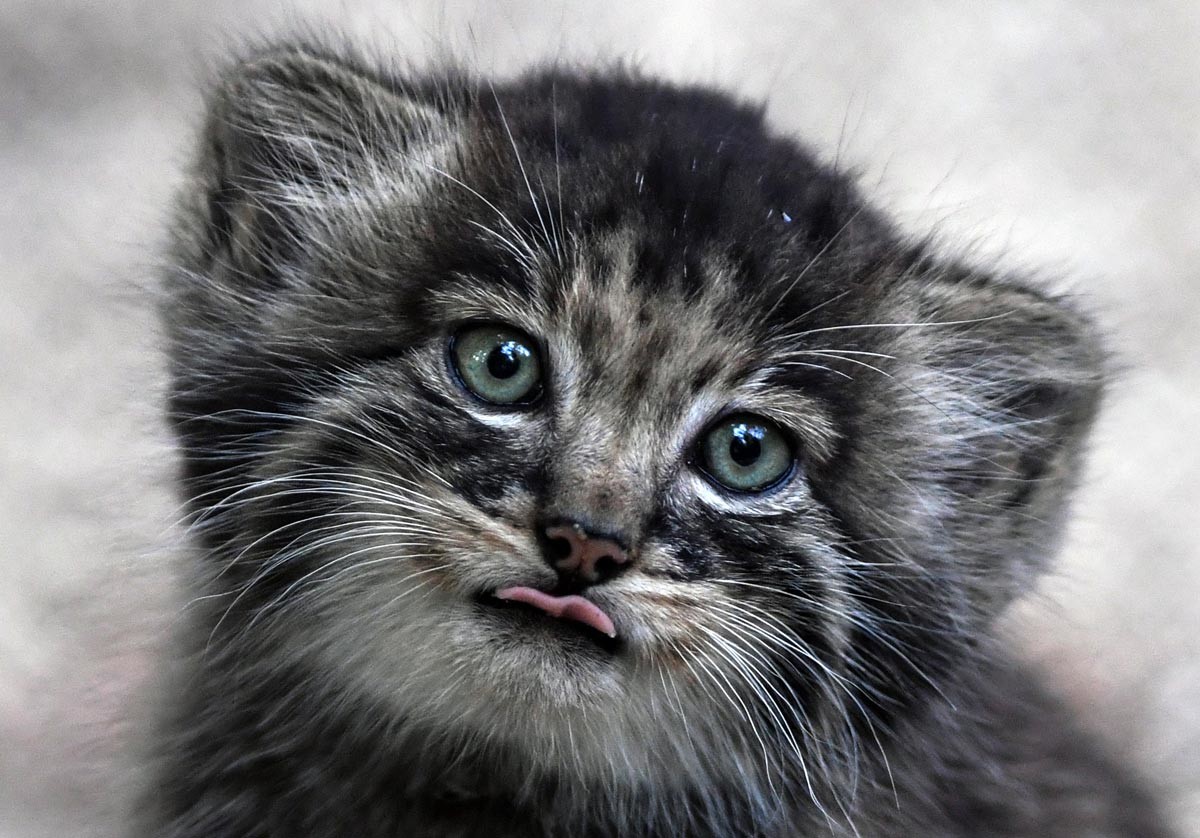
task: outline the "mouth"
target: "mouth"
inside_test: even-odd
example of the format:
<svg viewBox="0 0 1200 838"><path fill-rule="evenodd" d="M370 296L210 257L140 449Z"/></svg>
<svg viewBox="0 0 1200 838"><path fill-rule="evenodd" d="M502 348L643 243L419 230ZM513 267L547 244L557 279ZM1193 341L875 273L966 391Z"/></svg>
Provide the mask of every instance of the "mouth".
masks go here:
<svg viewBox="0 0 1200 838"><path fill-rule="evenodd" d="M596 604L577 595L557 596L526 587L508 587L481 594L475 598L478 605L521 628L535 631L548 629L560 637L583 641L609 655L615 655L622 645L611 619Z"/></svg>

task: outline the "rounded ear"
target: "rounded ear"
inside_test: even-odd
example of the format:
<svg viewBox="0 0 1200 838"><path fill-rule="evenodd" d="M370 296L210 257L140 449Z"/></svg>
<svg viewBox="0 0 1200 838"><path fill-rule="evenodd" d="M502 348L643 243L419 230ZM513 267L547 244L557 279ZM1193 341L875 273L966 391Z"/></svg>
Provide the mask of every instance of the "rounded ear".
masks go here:
<svg viewBox="0 0 1200 838"><path fill-rule="evenodd" d="M1104 355L1097 326L1064 298L1056 298L1015 282L983 277L974 273L941 271L920 285L918 298L923 322L942 324L927 351L927 364L950 378L958 394L950 421L956 418L961 438L956 460L947 471L957 490L967 496L1006 508L1021 506L1034 515L1053 512L1073 474L1077 452L1097 410L1104 379Z"/></svg>
<svg viewBox="0 0 1200 838"><path fill-rule="evenodd" d="M227 249L242 274L268 275L304 242L299 233L299 221L364 180L390 160L386 174L402 181L411 148L430 139L447 120L432 105L419 101L395 79L383 78L343 59L294 48L277 48L256 53L225 71L210 98L198 172L205 200L202 210L210 253Z"/></svg>

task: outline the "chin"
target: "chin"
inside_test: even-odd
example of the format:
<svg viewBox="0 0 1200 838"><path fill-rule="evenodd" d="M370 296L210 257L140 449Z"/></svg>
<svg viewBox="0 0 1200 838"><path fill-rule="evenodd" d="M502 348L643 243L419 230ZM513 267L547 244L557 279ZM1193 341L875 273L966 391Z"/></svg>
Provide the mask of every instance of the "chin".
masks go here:
<svg viewBox="0 0 1200 838"><path fill-rule="evenodd" d="M589 629L514 607L502 607L477 601L468 604L466 618L457 622L448 639L447 658L462 664L463 702L482 705L486 716L493 716L500 704L504 718L519 727L526 718L532 727L545 727L548 721L559 721L565 724L589 725L627 703L631 669L628 650L621 641L603 637Z"/></svg>
<svg viewBox="0 0 1200 838"><path fill-rule="evenodd" d="M324 638L339 637L340 641L321 643L321 665L335 669L339 679L391 705L399 716L418 719L451 735L463 734L501 741L512 739L523 746L552 733L557 724L590 729L615 708L625 708L630 700L629 687L635 670L627 644L521 608L498 606L452 594L441 594L410 603L386 625L363 616L371 609L342 617L340 630L319 630Z"/></svg>

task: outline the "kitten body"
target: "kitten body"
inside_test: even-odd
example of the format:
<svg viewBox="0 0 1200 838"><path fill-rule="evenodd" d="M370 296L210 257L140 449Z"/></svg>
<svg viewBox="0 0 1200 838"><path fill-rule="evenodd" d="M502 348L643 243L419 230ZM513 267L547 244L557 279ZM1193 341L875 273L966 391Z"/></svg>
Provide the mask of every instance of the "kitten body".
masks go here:
<svg viewBox="0 0 1200 838"><path fill-rule="evenodd" d="M170 345L172 420L181 445L181 479L193 513L199 599L161 744L162 758L143 833L156 836L487 835L1166 836L1148 797L995 640L995 620L1046 566L1101 385L1101 356L1091 324L1068 305L1019 283L945 261L895 232L845 178L765 128L760 112L707 89L671 86L625 73L548 70L498 85L450 73L407 77L343 50L291 43L248 55L215 88L194 178L181 201L163 311Z"/></svg>

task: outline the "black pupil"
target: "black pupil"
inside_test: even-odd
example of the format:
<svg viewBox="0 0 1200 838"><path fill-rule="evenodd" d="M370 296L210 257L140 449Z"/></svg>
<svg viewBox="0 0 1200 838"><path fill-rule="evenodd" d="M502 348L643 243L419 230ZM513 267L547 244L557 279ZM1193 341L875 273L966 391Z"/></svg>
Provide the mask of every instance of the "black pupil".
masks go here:
<svg viewBox="0 0 1200 838"><path fill-rule="evenodd" d="M763 429L740 424L733 426L729 449L730 458L741 467L748 467L757 461L761 455L761 444L760 439L763 434Z"/></svg>
<svg viewBox="0 0 1200 838"><path fill-rule="evenodd" d="M487 357L487 367L489 374L498 379L507 379L516 374L520 367L520 345L513 341L508 341L497 346Z"/></svg>

